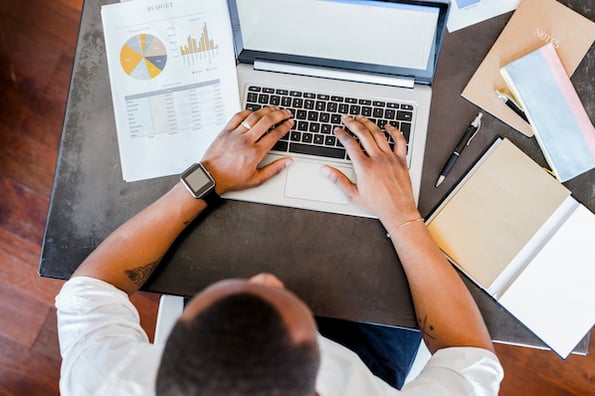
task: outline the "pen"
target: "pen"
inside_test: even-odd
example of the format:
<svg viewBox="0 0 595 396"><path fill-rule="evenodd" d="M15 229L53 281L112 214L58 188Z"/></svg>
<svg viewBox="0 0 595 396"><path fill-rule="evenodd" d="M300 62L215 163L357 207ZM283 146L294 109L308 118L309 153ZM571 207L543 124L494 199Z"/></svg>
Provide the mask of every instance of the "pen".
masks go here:
<svg viewBox="0 0 595 396"><path fill-rule="evenodd" d="M511 97L504 93L499 91L494 91L494 95L503 103L511 109L518 115L526 122L528 123L529 121L524 112Z"/></svg>
<svg viewBox="0 0 595 396"><path fill-rule="evenodd" d="M436 188L444 181L448 174L451 170L463 151L466 146L468 146L479 130L481 126L481 119L483 115L480 111L478 114L468 127L446 163L443 168L435 185Z"/></svg>

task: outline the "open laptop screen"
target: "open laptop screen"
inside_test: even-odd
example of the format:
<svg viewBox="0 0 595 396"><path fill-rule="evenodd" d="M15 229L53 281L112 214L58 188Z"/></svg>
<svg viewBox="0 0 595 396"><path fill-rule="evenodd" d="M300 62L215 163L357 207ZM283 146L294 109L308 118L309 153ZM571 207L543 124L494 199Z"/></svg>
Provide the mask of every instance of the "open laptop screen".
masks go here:
<svg viewBox="0 0 595 396"><path fill-rule="evenodd" d="M241 61L258 59L291 62L321 66L340 67L356 70L404 75L433 76L438 37L442 35L440 15L445 13L445 6L435 2L352 0L232 0L230 6L238 55L247 57Z"/></svg>

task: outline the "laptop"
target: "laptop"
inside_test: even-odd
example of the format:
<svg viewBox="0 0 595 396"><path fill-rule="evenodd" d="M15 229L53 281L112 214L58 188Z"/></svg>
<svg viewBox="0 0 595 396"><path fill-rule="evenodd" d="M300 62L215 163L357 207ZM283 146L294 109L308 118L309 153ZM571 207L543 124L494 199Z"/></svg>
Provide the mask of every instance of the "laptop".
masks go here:
<svg viewBox="0 0 595 396"><path fill-rule="evenodd" d="M356 183L356 176L347 154L332 132L336 126L341 126L340 114L363 114L382 127L388 123L398 127L409 141L407 159L416 202L419 195L431 100L431 89L445 28L449 7L449 0L417 1L400 0L386 1L358 0L228 0L237 60L237 71L242 107L255 111L264 106L274 105L292 110L295 122L291 131L267 154L262 164L290 155L295 161L280 174L258 187L243 191L226 193L226 198L357 216L375 217L367 211L348 201L340 189L320 172L321 165L330 165L340 170Z"/></svg>

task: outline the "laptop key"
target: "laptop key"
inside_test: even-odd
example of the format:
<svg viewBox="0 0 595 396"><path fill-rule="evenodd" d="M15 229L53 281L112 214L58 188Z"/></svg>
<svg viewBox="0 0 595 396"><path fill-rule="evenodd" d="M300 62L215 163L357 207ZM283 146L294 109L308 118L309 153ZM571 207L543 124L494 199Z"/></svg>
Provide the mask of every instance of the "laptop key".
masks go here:
<svg viewBox="0 0 595 396"><path fill-rule="evenodd" d="M333 113L337 111L338 105L337 103L333 102L329 102L327 105L327 111L331 113Z"/></svg>
<svg viewBox="0 0 595 396"><path fill-rule="evenodd" d="M345 158L346 149L340 148L336 148L324 146L319 146L311 145L296 143L291 143L289 149L290 152L301 154L307 154L341 159Z"/></svg>
<svg viewBox="0 0 595 396"><path fill-rule="evenodd" d="M287 96L283 96L281 100L281 106L285 107L286 108L291 107L292 103L292 98Z"/></svg>
<svg viewBox="0 0 595 396"><path fill-rule="evenodd" d="M309 127L309 131L311 132L318 133L320 130L320 124L315 122L311 122Z"/></svg>
<svg viewBox="0 0 595 396"><path fill-rule="evenodd" d="M397 111L397 115L396 116L397 120L406 121L411 121L412 119L412 112L408 111Z"/></svg>
<svg viewBox="0 0 595 396"><path fill-rule="evenodd" d="M345 100L346 103L355 104L357 103L357 99L350 97L346 97Z"/></svg>
<svg viewBox="0 0 595 396"><path fill-rule="evenodd" d="M292 107L297 108L302 108L303 104L303 99L297 98L293 98L292 103Z"/></svg>
<svg viewBox="0 0 595 396"><path fill-rule="evenodd" d="M246 106L246 109L254 112L262 108L262 106L260 105L248 103Z"/></svg>
<svg viewBox="0 0 595 396"><path fill-rule="evenodd" d="M332 114L331 117L331 123L334 124L341 124L341 115L337 114Z"/></svg>
<svg viewBox="0 0 595 396"><path fill-rule="evenodd" d="M308 122L306 121L299 121L298 124L298 128L296 128L300 131L307 131L308 129Z"/></svg>
<svg viewBox="0 0 595 396"><path fill-rule="evenodd" d="M401 131L407 141L409 141L409 138L411 130L411 124L406 122L401 122L399 130Z"/></svg>
<svg viewBox="0 0 595 396"><path fill-rule="evenodd" d="M318 134L314 134L313 143L316 144L320 145L324 144L324 136L320 134L316 133Z"/></svg>
<svg viewBox="0 0 595 396"><path fill-rule="evenodd" d="M290 91L289 94L290 96L295 97L302 97L302 93L299 91Z"/></svg>
<svg viewBox="0 0 595 396"><path fill-rule="evenodd" d="M249 86L248 89L248 91L253 92L261 92L261 87L255 86Z"/></svg>
<svg viewBox="0 0 595 396"><path fill-rule="evenodd" d="M290 140L294 142L299 142L301 139L301 133L296 131L295 132L291 132L290 136Z"/></svg>
<svg viewBox="0 0 595 396"><path fill-rule="evenodd" d="M401 107L401 109L405 110L409 110L409 111L413 110L413 106L409 104L403 104L399 107Z"/></svg>
<svg viewBox="0 0 595 396"><path fill-rule="evenodd" d="M277 106L281 103L280 102L281 97L277 95L271 95L269 103L273 106Z"/></svg>
<svg viewBox="0 0 595 396"><path fill-rule="evenodd" d="M370 117L372 114L372 108L368 106L363 106L361 111L362 115L366 117Z"/></svg>
<svg viewBox="0 0 595 396"><path fill-rule="evenodd" d="M258 99L258 103L261 104L268 104L269 99L269 95L267 94L259 94Z"/></svg>
<svg viewBox="0 0 595 396"><path fill-rule="evenodd" d="M321 127L321 133L326 134L330 134L332 131L332 126L329 124L322 124Z"/></svg>
<svg viewBox="0 0 595 396"><path fill-rule="evenodd" d="M355 116L360 114L361 108L359 105L353 105L355 104L351 105L349 110L349 114Z"/></svg>
<svg viewBox="0 0 595 396"><path fill-rule="evenodd" d="M271 150L279 151L283 152L287 152L287 151L289 144L287 141L282 141L280 140L273 146Z"/></svg>
<svg viewBox="0 0 595 396"><path fill-rule="evenodd" d="M318 121L318 117L319 113L315 111L309 111L308 114L307 119L310 121Z"/></svg>
<svg viewBox="0 0 595 396"><path fill-rule="evenodd" d="M319 117L319 121L322 123L326 123L330 121L331 114L330 113L326 113L322 112L324 113L320 113Z"/></svg>
<svg viewBox="0 0 595 396"><path fill-rule="evenodd" d="M296 119L301 120L305 120L307 117L307 112L306 110L298 109L296 112L295 117Z"/></svg>
<svg viewBox="0 0 595 396"><path fill-rule="evenodd" d="M324 144L328 146L335 146L336 141L336 137L331 135L327 136L326 136L324 140Z"/></svg>
<svg viewBox="0 0 595 396"><path fill-rule="evenodd" d="M344 98L339 96L331 96L331 101L334 102L343 102L344 100Z"/></svg>
<svg viewBox="0 0 595 396"><path fill-rule="evenodd" d="M257 102L258 96L259 95L253 92L249 92L247 95L247 101L250 102Z"/></svg>
<svg viewBox="0 0 595 396"><path fill-rule="evenodd" d="M322 101L317 101L315 105L315 109L318 111L325 111L326 109L326 102Z"/></svg>

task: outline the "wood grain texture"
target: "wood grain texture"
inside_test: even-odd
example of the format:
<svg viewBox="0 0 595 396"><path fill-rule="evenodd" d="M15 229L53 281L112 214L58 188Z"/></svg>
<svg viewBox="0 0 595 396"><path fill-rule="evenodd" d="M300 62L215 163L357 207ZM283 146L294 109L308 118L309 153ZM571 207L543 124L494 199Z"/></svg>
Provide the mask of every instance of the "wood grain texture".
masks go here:
<svg viewBox="0 0 595 396"><path fill-rule="evenodd" d="M58 395L60 359L53 299L63 282L50 279L41 279L36 274L52 183L82 4L82 0L0 0L0 395ZM496 349L505 369L501 395L594 395L595 383L594 333L593 331L589 356L571 356L565 362L550 352L497 344ZM131 299L140 311L142 324L152 340L157 310L158 296L148 293L140 293Z"/></svg>

